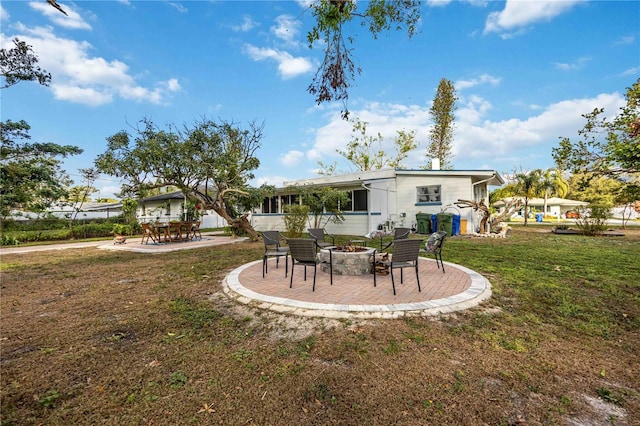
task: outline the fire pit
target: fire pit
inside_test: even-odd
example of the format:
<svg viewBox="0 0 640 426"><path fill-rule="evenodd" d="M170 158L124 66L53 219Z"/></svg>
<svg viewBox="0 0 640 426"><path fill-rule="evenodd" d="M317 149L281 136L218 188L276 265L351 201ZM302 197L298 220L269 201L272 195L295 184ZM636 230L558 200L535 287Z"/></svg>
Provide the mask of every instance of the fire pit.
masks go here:
<svg viewBox="0 0 640 426"><path fill-rule="evenodd" d="M367 247L345 246L337 246L332 248L322 249L318 255L321 261L326 263L321 264L323 272L330 272L329 257L329 250L332 250L331 257L333 268L333 274L342 275L364 275L370 273L370 267L371 257L375 249Z"/></svg>

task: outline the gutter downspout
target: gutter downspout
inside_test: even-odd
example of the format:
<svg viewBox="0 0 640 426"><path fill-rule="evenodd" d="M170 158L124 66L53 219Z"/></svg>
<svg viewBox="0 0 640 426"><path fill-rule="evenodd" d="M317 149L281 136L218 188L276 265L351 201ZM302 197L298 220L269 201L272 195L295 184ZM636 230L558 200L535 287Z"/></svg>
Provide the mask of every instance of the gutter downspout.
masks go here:
<svg viewBox="0 0 640 426"><path fill-rule="evenodd" d="M367 232L371 232L371 188L367 187L367 183L363 182L361 185L364 189L368 191L367 204Z"/></svg>

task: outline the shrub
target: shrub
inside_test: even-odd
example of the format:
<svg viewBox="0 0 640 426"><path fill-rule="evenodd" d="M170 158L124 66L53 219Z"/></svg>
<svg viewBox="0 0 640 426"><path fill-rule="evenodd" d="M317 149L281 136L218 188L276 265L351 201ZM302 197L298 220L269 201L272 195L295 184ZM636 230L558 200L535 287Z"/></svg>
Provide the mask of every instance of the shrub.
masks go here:
<svg viewBox="0 0 640 426"><path fill-rule="evenodd" d="M297 238L301 237L306 225L309 212L309 207L305 205L289 205L285 207L284 223L287 230L287 236L290 238Z"/></svg>
<svg viewBox="0 0 640 426"><path fill-rule="evenodd" d="M596 204L591 204L585 209L580 209L579 214L579 218L576 219L576 226L581 230L583 234L591 236L599 235L607 228L607 220L611 218L611 215L610 207Z"/></svg>

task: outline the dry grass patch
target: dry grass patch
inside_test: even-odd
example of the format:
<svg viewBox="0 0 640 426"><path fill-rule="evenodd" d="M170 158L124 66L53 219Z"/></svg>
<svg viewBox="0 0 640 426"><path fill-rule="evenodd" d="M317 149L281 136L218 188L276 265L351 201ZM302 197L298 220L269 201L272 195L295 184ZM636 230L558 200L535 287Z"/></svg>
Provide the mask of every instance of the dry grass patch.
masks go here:
<svg viewBox="0 0 640 426"><path fill-rule="evenodd" d="M237 304L222 294L220 282L231 269L262 256L262 243L247 243L154 255L92 249L54 251L2 256L1 341L2 424L253 424L257 425L328 424L412 425L419 424L600 424L633 425L640 416L640 363L638 357L640 318L640 240L636 235L616 240L542 234L517 229L508 240L448 239L445 260L458 262L490 277L496 297L477 310L431 319L412 317L400 320L348 321L290 317Z"/></svg>

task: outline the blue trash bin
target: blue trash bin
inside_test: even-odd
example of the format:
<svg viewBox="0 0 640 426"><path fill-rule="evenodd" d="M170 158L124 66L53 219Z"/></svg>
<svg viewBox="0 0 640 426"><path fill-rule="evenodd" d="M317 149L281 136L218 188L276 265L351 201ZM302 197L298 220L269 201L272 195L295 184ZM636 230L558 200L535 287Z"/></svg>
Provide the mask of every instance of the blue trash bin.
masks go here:
<svg viewBox="0 0 640 426"><path fill-rule="evenodd" d="M536 213L536 222L543 222L543 213Z"/></svg>
<svg viewBox="0 0 640 426"><path fill-rule="evenodd" d="M452 235L455 236L460 235L460 219L461 219L460 215L455 214L453 215L452 226Z"/></svg>

